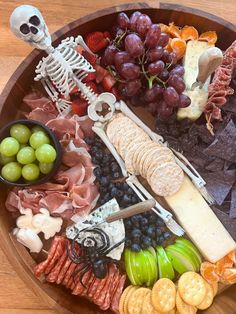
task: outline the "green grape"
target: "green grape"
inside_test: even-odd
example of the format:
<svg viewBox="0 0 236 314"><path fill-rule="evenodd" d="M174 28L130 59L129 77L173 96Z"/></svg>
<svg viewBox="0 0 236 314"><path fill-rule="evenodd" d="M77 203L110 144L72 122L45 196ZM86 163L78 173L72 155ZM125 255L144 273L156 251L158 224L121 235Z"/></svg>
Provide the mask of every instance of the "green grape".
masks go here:
<svg viewBox="0 0 236 314"><path fill-rule="evenodd" d="M17 154L17 161L22 164L29 164L34 162L36 158L34 149L32 147L28 146L26 146L19 150L19 152Z"/></svg>
<svg viewBox="0 0 236 314"><path fill-rule="evenodd" d="M27 147L29 145L25 144L20 144L20 149L24 148L22 147Z"/></svg>
<svg viewBox="0 0 236 314"><path fill-rule="evenodd" d="M22 170L21 171L21 166L16 162L9 162L9 163L3 166L1 170L1 174L4 179L7 180L11 182L15 182L19 180L21 176Z"/></svg>
<svg viewBox="0 0 236 314"><path fill-rule="evenodd" d="M52 163L56 158L56 151L52 145L47 144L43 144L35 151L36 157L40 163Z"/></svg>
<svg viewBox="0 0 236 314"><path fill-rule="evenodd" d="M41 172L41 173L46 174L48 174L53 169L54 163L39 163L39 168Z"/></svg>
<svg viewBox="0 0 236 314"><path fill-rule="evenodd" d="M3 139L0 145L0 152L4 155L8 157L14 156L19 151L20 145L16 139L12 137L5 137L7 138Z"/></svg>
<svg viewBox="0 0 236 314"><path fill-rule="evenodd" d="M43 132L45 135L45 130L41 127L36 125L32 127L31 132L34 133L39 132Z"/></svg>
<svg viewBox="0 0 236 314"><path fill-rule="evenodd" d="M36 149L42 145L45 144L49 144L50 142L50 140L48 136L44 133L40 131L40 132L33 133L30 138L29 141L31 147L35 149Z"/></svg>
<svg viewBox="0 0 236 314"><path fill-rule="evenodd" d="M26 125L20 124L16 124L12 126L10 130L10 135L14 138L20 143L25 144L27 143L31 135L31 131L30 130Z"/></svg>
<svg viewBox="0 0 236 314"><path fill-rule="evenodd" d="M33 181L37 179L38 179L40 173L39 168L37 165L33 164L29 164L24 166L23 165L22 171L22 175L25 180L29 181Z"/></svg>
<svg viewBox="0 0 236 314"><path fill-rule="evenodd" d="M8 157L0 153L0 164L3 165L7 164L7 163L15 161L15 156Z"/></svg>

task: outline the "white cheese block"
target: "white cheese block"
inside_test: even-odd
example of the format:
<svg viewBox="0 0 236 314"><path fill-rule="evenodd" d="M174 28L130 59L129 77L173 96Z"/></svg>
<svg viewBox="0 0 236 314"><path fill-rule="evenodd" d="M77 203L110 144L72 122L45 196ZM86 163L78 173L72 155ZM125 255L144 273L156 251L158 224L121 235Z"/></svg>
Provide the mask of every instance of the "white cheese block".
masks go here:
<svg viewBox="0 0 236 314"><path fill-rule="evenodd" d="M184 79L186 85L186 89L183 93L190 97L191 103L189 107L179 109L177 115L178 119L188 118L192 120L195 120L200 117L206 104L208 96L208 88L210 81L210 76L206 81L201 89L197 88L193 91L191 91L192 84L195 83L197 78L199 69L198 66L198 62L199 58L203 52L211 46L209 43L195 40L187 42L185 57L184 56L183 65L185 70Z"/></svg>
<svg viewBox="0 0 236 314"><path fill-rule="evenodd" d="M165 198L167 202L172 209L181 225L185 230L187 234L200 251L206 260L214 263L236 248L236 243L216 216L201 195L197 189L186 175L184 181L179 191L173 195Z"/></svg>

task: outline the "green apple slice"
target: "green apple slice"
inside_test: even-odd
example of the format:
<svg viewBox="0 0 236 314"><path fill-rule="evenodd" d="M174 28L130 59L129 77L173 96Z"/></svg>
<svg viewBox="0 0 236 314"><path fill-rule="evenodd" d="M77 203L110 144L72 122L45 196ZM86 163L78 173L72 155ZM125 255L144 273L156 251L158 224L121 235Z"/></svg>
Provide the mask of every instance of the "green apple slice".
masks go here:
<svg viewBox="0 0 236 314"><path fill-rule="evenodd" d="M155 257L155 258L157 262L157 259L156 250L151 246L146 249Z"/></svg>
<svg viewBox="0 0 236 314"><path fill-rule="evenodd" d="M167 254L171 262L174 269L180 274L182 274L188 271L195 271L195 269L194 265L190 259L191 258L187 257L180 252L174 248L174 249L171 247L169 246L165 249Z"/></svg>
<svg viewBox="0 0 236 314"><path fill-rule="evenodd" d="M146 286L151 286L157 281L158 275L158 271L156 259L148 250L144 250L142 251L145 258L145 262L146 266L144 270L146 275Z"/></svg>
<svg viewBox="0 0 236 314"><path fill-rule="evenodd" d="M134 272L134 268L131 262L131 258L130 253L132 253L129 249L125 249L124 258L125 256L125 266L126 272L130 281L133 285L138 285L136 276L135 276Z"/></svg>
<svg viewBox="0 0 236 314"><path fill-rule="evenodd" d="M191 251L189 252L188 250L188 252L182 247L181 247L175 243L176 244L169 245L169 248L171 248L171 250L174 250L181 254L187 259L190 261L193 267L195 272L197 271L198 265L198 264L194 255L190 253L192 252Z"/></svg>
<svg viewBox="0 0 236 314"><path fill-rule="evenodd" d="M145 263L145 259L143 255L142 251L138 252L135 252L131 251L130 254L131 266L135 279L137 283L137 285L142 285L145 281L143 274L144 265Z"/></svg>
<svg viewBox="0 0 236 314"><path fill-rule="evenodd" d="M168 278L171 280L173 280L175 276L174 270L170 260L165 251L163 247L159 246L157 246L157 257L159 273L159 277L162 278Z"/></svg>
<svg viewBox="0 0 236 314"><path fill-rule="evenodd" d="M194 252L194 253L198 259L198 260L201 265L202 261L202 258L200 253L196 246L190 241L184 238L180 237L176 239L176 243L181 243L187 247Z"/></svg>
<svg viewBox="0 0 236 314"><path fill-rule="evenodd" d="M187 247L181 243L176 243L173 245L180 249L187 255L189 256L194 263L195 267L195 271L199 273L200 267L199 261L197 257L194 252Z"/></svg>

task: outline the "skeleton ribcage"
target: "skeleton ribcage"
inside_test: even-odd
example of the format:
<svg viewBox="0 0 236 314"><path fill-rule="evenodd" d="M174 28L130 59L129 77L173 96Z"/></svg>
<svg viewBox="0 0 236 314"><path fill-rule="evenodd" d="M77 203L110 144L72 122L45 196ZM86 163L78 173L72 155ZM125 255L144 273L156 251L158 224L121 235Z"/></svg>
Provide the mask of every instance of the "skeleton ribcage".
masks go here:
<svg viewBox="0 0 236 314"><path fill-rule="evenodd" d="M46 71L51 80L56 87L59 92L63 95L67 96L76 84L73 79L73 73L78 79L82 80L86 76L88 72L94 72L94 70L90 63L81 55L79 54L73 49L69 47L63 47L59 50L55 49L52 55L52 59L48 62L46 67Z"/></svg>

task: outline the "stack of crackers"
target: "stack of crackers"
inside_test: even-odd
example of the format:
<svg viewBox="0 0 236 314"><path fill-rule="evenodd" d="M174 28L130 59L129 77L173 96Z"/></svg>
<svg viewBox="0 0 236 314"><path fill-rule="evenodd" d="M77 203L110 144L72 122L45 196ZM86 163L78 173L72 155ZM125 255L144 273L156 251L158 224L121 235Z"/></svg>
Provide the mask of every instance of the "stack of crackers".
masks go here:
<svg viewBox="0 0 236 314"><path fill-rule="evenodd" d="M178 191L182 184L184 176L182 169L176 164L174 156L170 149L151 140L145 131L139 127L129 118L119 113L109 122L106 132L109 139L116 149L124 161L127 171L132 174L140 175L146 179L154 192L158 195L163 196L169 196L174 194Z"/></svg>
<svg viewBox="0 0 236 314"><path fill-rule="evenodd" d="M147 288L129 285L124 291L120 299L119 306L119 310L120 314L159 314L163 313L174 314L192 314L196 313L198 309L203 310L210 307L217 292L218 288L218 284L210 284L206 281L198 274L194 272L185 272L180 278L177 287L170 279L164 278L158 280L153 287L152 290Z"/></svg>

